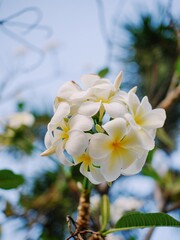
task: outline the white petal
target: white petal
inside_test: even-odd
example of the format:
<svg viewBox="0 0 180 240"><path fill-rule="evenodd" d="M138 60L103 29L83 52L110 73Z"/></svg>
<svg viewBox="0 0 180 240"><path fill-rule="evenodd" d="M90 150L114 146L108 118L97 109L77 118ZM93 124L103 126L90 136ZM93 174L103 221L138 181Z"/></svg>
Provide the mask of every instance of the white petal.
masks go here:
<svg viewBox="0 0 180 240"><path fill-rule="evenodd" d="M123 75L122 71L121 71L116 78L114 83L114 87L116 91L119 90L122 80Z"/></svg>
<svg viewBox="0 0 180 240"><path fill-rule="evenodd" d="M131 111L135 116L138 107L140 104L140 102L136 94L132 92L129 92L128 97L128 98L129 107Z"/></svg>
<svg viewBox="0 0 180 240"><path fill-rule="evenodd" d="M95 168L97 167L90 166L90 171L93 178L94 179L98 182L96 183L101 183L106 181L102 174L101 175L100 168Z"/></svg>
<svg viewBox="0 0 180 240"><path fill-rule="evenodd" d="M125 119L127 119L127 120L132 127L135 128L139 129L140 131L141 127L141 126L138 125L135 121L133 117L130 113L126 113L125 115Z"/></svg>
<svg viewBox="0 0 180 240"><path fill-rule="evenodd" d="M140 138L144 149L147 150L152 150L154 148L155 144L154 138L154 134L151 133L151 132L144 129L141 129L138 133L138 134Z"/></svg>
<svg viewBox="0 0 180 240"><path fill-rule="evenodd" d="M150 128L159 128L163 126L166 118L166 113L164 109L155 109L153 110L144 116L143 123L143 127Z"/></svg>
<svg viewBox="0 0 180 240"><path fill-rule="evenodd" d="M100 85L106 83L110 84L109 83L111 82L107 79L103 78L101 78L97 75L89 74L85 74L87 75L83 75L81 78L81 81L87 89L88 88L92 88L93 86Z"/></svg>
<svg viewBox="0 0 180 240"><path fill-rule="evenodd" d="M102 170L101 171L103 175L107 181L113 181L117 179L121 174L123 170L130 166L136 159L137 155L135 151L131 151L130 149L124 149L122 148L118 151L120 152L115 152L109 155L107 160L105 160L103 164L103 162L101 162L101 166Z"/></svg>
<svg viewBox="0 0 180 240"><path fill-rule="evenodd" d="M70 99L71 96L76 92L80 92L81 90L80 86L73 81L72 81L65 83L59 90L57 95L59 95L57 96L63 99L67 99L66 100Z"/></svg>
<svg viewBox="0 0 180 240"><path fill-rule="evenodd" d="M88 131L92 128L93 124L93 122L92 118L82 115L78 114L74 116L69 120L70 129L72 129L70 130L76 129L84 131Z"/></svg>
<svg viewBox="0 0 180 240"><path fill-rule="evenodd" d="M132 93L130 92L136 93L137 91L137 86L135 86L129 90L128 94Z"/></svg>
<svg viewBox="0 0 180 240"><path fill-rule="evenodd" d="M56 142L60 140L63 140L61 139L65 137L63 137L64 132L62 130L56 129L53 131L53 136L52 141L53 145L56 145Z"/></svg>
<svg viewBox="0 0 180 240"><path fill-rule="evenodd" d="M108 84L102 84L97 86L96 86L91 89L91 95L94 96L95 96L95 100L99 101L102 100L102 102L105 102L109 100L112 88L112 86Z"/></svg>
<svg viewBox="0 0 180 240"><path fill-rule="evenodd" d="M63 144L61 141L61 143L57 145L56 149L56 153L57 157L62 164L66 166L72 166L73 164L73 163L67 160L63 152L64 152Z"/></svg>
<svg viewBox="0 0 180 240"><path fill-rule="evenodd" d="M96 114L100 108L101 104L101 102L86 101L87 102L82 103L80 107L79 108L78 113L83 115L91 117L92 116Z"/></svg>
<svg viewBox="0 0 180 240"><path fill-rule="evenodd" d="M151 111L152 109L152 107L148 100L147 96L143 97L143 98L138 108L136 113L138 116L142 116L147 113Z"/></svg>
<svg viewBox="0 0 180 240"><path fill-rule="evenodd" d="M63 118L67 117L67 116L70 112L70 107L68 103L66 102L60 102L60 103L56 111L49 124L49 129L51 129L51 130L56 127L59 123L60 122L64 119Z"/></svg>
<svg viewBox="0 0 180 240"><path fill-rule="evenodd" d="M121 148L120 150L119 161L121 161L122 162L121 169L122 170L126 169L128 167L135 161L138 154L138 152L133 151L129 149L125 149Z"/></svg>
<svg viewBox="0 0 180 240"><path fill-rule="evenodd" d="M75 102L87 100L85 99L88 99L90 92L89 94L89 90L85 90L87 91L79 91L72 94L70 98L72 102L72 104Z"/></svg>
<svg viewBox="0 0 180 240"><path fill-rule="evenodd" d="M74 156L78 156L82 154L84 152L88 145L88 138L85 133L79 130L73 130L69 132L69 137L66 143L65 148L68 153L73 157Z"/></svg>
<svg viewBox="0 0 180 240"><path fill-rule="evenodd" d="M127 149L130 148L140 147L144 145L145 140L144 141L140 138L142 137L141 134L140 129L139 131L134 129L135 128L130 128L128 134L125 136L121 142L122 147Z"/></svg>
<svg viewBox="0 0 180 240"><path fill-rule="evenodd" d="M126 121L124 119L120 118L116 118L116 119L110 121L104 125L102 126L109 135L112 139L116 138L120 140L123 138L126 132Z"/></svg>
<svg viewBox="0 0 180 240"><path fill-rule="evenodd" d="M122 162L117 159L113 159L113 163L110 158L110 156L108 160L108 158L104 159L103 163L101 167L101 172L106 180L106 181L111 182L117 179L121 174Z"/></svg>
<svg viewBox="0 0 180 240"><path fill-rule="evenodd" d="M113 118L123 117L124 115L127 111L127 109L124 104L117 102L112 102L110 103L103 103L105 109L108 115Z"/></svg>
<svg viewBox="0 0 180 240"><path fill-rule="evenodd" d="M55 148L55 146L52 146L50 147L42 153L41 152L41 156L49 156L55 153L56 146Z"/></svg>
<svg viewBox="0 0 180 240"><path fill-rule="evenodd" d="M47 131L45 136L44 141L46 148L48 148L52 146L52 141L51 140L50 133L51 132Z"/></svg>
<svg viewBox="0 0 180 240"><path fill-rule="evenodd" d="M96 158L98 159L109 154L109 149L108 151L107 146L110 142L110 137L105 134L99 133L97 133L93 135L90 141L89 148L89 153L92 158Z"/></svg>
<svg viewBox="0 0 180 240"><path fill-rule="evenodd" d="M142 169L143 165L144 166L148 153L148 151L144 151L143 155L139 158L135 159L137 160L135 161L127 168L123 170L122 169L122 174L125 175L133 175L139 173Z"/></svg>
<svg viewBox="0 0 180 240"><path fill-rule="evenodd" d="M82 163L80 167L80 172L89 179L89 181L93 183L94 184L98 184L102 182L100 180L100 182L96 180L93 176L91 172L88 171L88 165L87 165L83 163Z"/></svg>
<svg viewBox="0 0 180 240"><path fill-rule="evenodd" d="M80 79L82 83L83 83L86 88L90 88L94 85L96 84L96 83L100 78L98 75L88 74L84 75L82 75Z"/></svg>

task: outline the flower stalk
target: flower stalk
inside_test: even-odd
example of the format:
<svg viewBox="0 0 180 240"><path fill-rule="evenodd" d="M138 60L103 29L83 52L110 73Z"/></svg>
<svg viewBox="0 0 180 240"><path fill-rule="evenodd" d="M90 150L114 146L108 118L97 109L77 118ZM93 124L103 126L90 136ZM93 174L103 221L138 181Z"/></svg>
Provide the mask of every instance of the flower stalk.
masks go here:
<svg viewBox="0 0 180 240"><path fill-rule="evenodd" d="M90 217L90 184L87 178L85 176L84 178L83 185L83 189L80 196L78 208L78 214L77 221L78 229L79 231L86 230L88 229Z"/></svg>
<svg viewBox="0 0 180 240"><path fill-rule="evenodd" d="M83 189L80 196L78 208L78 215L76 223L77 223L77 232L81 233L78 239L81 239L83 236L83 239L94 240L103 240L102 236L98 232L94 232L90 230L89 231L90 213L90 183L88 179L86 178L84 178L83 187ZM90 235L88 234L89 232L90 234Z"/></svg>
<svg viewBox="0 0 180 240"><path fill-rule="evenodd" d="M78 208L78 214L77 221L78 229L79 231L86 230L88 229L90 217L90 190L86 189L83 189L82 194L81 192Z"/></svg>

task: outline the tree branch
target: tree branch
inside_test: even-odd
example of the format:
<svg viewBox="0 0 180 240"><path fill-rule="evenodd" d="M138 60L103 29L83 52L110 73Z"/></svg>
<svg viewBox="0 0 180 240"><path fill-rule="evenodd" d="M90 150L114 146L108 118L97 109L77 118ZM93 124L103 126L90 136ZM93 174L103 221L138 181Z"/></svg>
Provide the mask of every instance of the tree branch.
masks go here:
<svg viewBox="0 0 180 240"><path fill-rule="evenodd" d="M158 106L158 107L163 108L167 111L168 110L169 110L174 103L179 99L180 99L180 86L177 86L175 89L170 92L169 93L165 98Z"/></svg>

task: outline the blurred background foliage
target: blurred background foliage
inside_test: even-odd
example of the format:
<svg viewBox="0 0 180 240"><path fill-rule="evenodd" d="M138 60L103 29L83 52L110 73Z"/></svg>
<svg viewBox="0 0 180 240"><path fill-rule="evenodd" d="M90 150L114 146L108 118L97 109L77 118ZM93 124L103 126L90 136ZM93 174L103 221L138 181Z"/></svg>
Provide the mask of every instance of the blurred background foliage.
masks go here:
<svg viewBox="0 0 180 240"><path fill-rule="evenodd" d="M158 130L157 137L157 144L155 149L149 153L146 165L140 175L144 179L148 178L152 179L155 186L152 192L144 196L137 196L135 194L121 190L117 191L127 178L122 176L110 189L108 185L104 184L97 186L93 191L93 197L98 195L96 203L92 207L91 227L96 231L99 226L99 202L98 197L105 193L109 194L112 205L118 194L133 197L142 202L139 206L142 211L151 210L167 212L179 213L180 205L180 173L179 169L171 168L169 163L167 168L162 168L165 164L162 159L157 167L153 165L154 157L159 148L169 157L178 146L180 110L179 102L180 94L179 84L180 80L180 32L178 24L170 13L168 8L167 13L161 21L156 21L153 15L148 13L139 16L139 24L127 23L122 26L117 25L116 29L123 28L128 36L129 40L124 46L126 53L121 59L121 53L117 47L114 56L114 61L117 65L123 62L125 69L134 70L132 74L130 74L132 81L128 81L128 88L137 85L139 96L147 95L153 107L162 107L166 109L167 113L167 118L166 123L163 129ZM25 239L57 240L64 239L68 235L66 219L67 214L75 217L77 208L82 179L79 173L78 166L70 169L62 168L54 156L47 161L52 161L53 169L45 169L35 176L29 177L7 170L2 169L0 172L0 187L3 193L9 189L16 189L18 196L16 204L2 195L0 199L3 204L1 209L3 216L2 226L9 221L21 220L21 227L17 228L19 232L23 229L27 229L27 234ZM13 156L19 163L23 157L41 160L39 154L44 148L43 141L47 125L52 115L49 111L39 112L34 105L30 113L31 123L14 115L9 118L1 119L0 144L1 151ZM142 239L142 236L139 231L128 231L121 234L117 239ZM25 102L17 101L17 113L29 112ZM97 72L102 77L106 76L111 73L111 64ZM150 230L143 235L143 239L148 240L152 237L153 230ZM138 209L130 205L124 210L120 205L121 213L131 210ZM36 161L32 160L32 164L34 168L38 168ZM29 234L35 228L36 235ZM111 43L108 47L108 52L113 47ZM160 15L162 9L167 7L161 5ZM10 123L18 121L16 125ZM147 201L150 204L142 204ZM113 218L110 223L113 224Z"/></svg>

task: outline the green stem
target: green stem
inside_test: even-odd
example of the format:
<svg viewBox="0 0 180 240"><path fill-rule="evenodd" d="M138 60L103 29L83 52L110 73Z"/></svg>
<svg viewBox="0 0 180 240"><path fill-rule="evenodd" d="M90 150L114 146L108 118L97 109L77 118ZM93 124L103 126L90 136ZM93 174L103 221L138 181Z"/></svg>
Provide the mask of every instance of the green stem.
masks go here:
<svg viewBox="0 0 180 240"><path fill-rule="evenodd" d="M86 190L90 190L90 184L89 180L85 177L84 176L83 185L83 189Z"/></svg>

